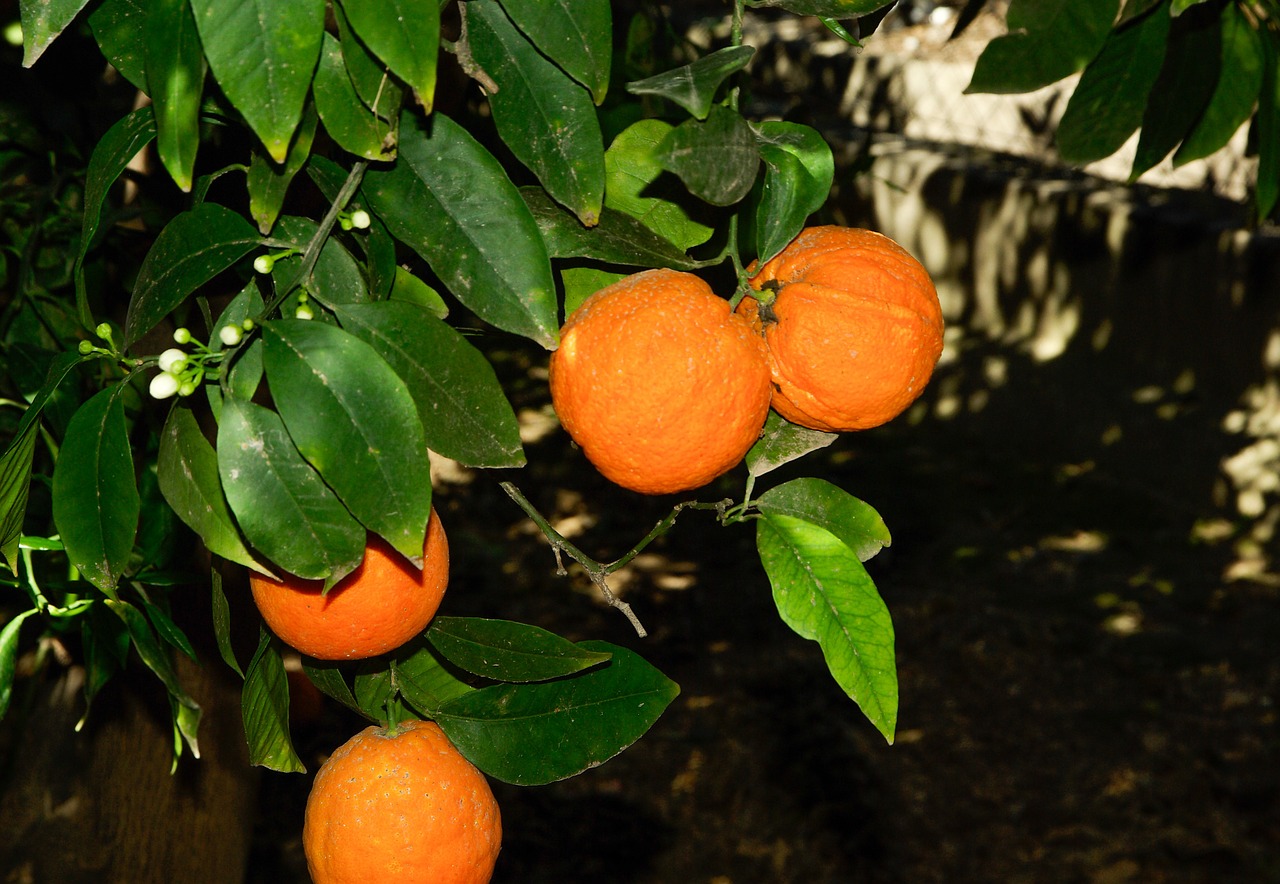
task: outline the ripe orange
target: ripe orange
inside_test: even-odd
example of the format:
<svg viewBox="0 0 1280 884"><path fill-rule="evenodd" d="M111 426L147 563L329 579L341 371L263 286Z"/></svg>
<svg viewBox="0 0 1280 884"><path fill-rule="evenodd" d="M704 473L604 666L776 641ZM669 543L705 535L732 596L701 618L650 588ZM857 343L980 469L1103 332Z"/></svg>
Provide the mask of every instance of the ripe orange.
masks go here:
<svg viewBox="0 0 1280 884"><path fill-rule="evenodd" d="M744 297L737 309L766 338L773 386L772 406L780 415L797 424L831 433L875 428L897 416L921 394L931 376L943 347L943 319L935 288L924 266L890 238L869 230L832 226L807 228L779 254L757 269L749 283L758 291L777 292L771 304Z"/></svg>
<svg viewBox="0 0 1280 884"><path fill-rule="evenodd" d="M322 595L322 582L287 576L281 581L255 574L249 578L253 597L267 625L280 639L302 653L321 660L360 659L390 652L423 631L438 609L448 583L449 554L446 536L437 514L432 510L427 527L421 572L378 536L372 534L361 565Z"/></svg>
<svg viewBox="0 0 1280 884"><path fill-rule="evenodd" d="M660 269L636 273L593 294L569 317L562 330L561 343L550 362L550 386L554 406L563 426L601 473L619 485L645 494L671 493L701 487L737 464L758 437L769 408L769 373L763 340L701 278L689 273Z"/></svg>
<svg viewBox="0 0 1280 884"><path fill-rule="evenodd" d="M364 884L371 881L397 881L436 884L481 884L490 880L500 850L502 831L500 810L484 775L462 756L435 722L411 720L398 725L394 733L378 726L367 727L336 750L318 770L304 811L303 846L313 884Z"/></svg>

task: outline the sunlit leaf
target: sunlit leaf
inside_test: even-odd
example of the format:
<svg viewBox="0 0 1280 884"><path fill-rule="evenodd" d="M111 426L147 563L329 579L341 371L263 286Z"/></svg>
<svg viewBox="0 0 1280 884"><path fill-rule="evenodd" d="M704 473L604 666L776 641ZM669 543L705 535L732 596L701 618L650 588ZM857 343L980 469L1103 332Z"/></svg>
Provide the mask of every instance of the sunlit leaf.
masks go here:
<svg viewBox="0 0 1280 884"><path fill-rule="evenodd" d="M303 657L303 671L311 682L325 695L340 702L352 711L359 712L359 707L353 694L343 675L341 666L335 663Z"/></svg>
<svg viewBox="0 0 1280 884"><path fill-rule="evenodd" d="M206 68L202 47L188 0L150 0L143 33L146 50L147 81L157 123L157 153L170 176L181 190L190 192L196 156L200 141L199 114Z"/></svg>
<svg viewBox="0 0 1280 884"><path fill-rule="evenodd" d="M758 509L767 515L783 515L792 516L830 532L844 542L861 561L865 562L891 543L891 536L880 515L869 505L828 481L812 477L793 480L770 489L755 501Z"/></svg>
<svg viewBox="0 0 1280 884"><path fill-rule="evenodd" d="M242 713L251 764L284 773L305 772L305 767L296 752L291 741L288 722L289 692L287 675L279 649L264 629L258 648L249 666L242 694Z"/></svg>
<svg viewBox="0 0 1280 884"><path fill-rule="evenodd" d="M83 7L87 5L88 0L18 0L24 41L23 66L29 68L37 61L52 42L72 22Z"/></svg>
<svg viewBox="0 0 1280 884"><path fill-rule="evenodd" d="M626 274L588 266L581 267L564 267L560 272L564 293L564 313L567 318L589 297L596 292L624 278Z"/></svg>
<svg viewBox="0 0 1280 884"><path fill-rule="evenodd" d="M722 106L714 106L705 121L687 120L670 132L659 146L657 155L663 167L679 176L693 194L713 205L722 206L732 205L745 197L754 184L760 163L760 154L750 127L738 112Z"/></svg>
<svg viewBox="0 0 1280 884"><path fill-rule="evenodd" d="M747 66L756 51L753 46L730 46L705 55L690 63L654 76L628 83L625 89L632 94L647 94L661 96L679 105L699 120L706 119L718 90L725 80Z"/></svg>
<svg viewBox="0 0 1280 884"><path fill-rule="evenodd" d="M437 290L403 267L397 267L388 297L388 299L406 302L426 309L439 319L447 318L449 311L447 304Z"/></svg>
<svg viewBox="0 0 1280 884"><path fill-rule="evenodd" d="M757 260L762 263L775 256L802 230L808 217L824 205L829 195L834 178L834 159L829 145L815 129L803 125L778 121L766 121L753 126L759 152L766 166L761 200L757 213Z"/></svg>
<svg viewBox="0 0 1280 884"><path fill-rule="evenodd" d="M0 630L0 721L4 718L11 700L13 683L15 678L19 633L23 622L37 611L32 609L18 614L10 619Z"/></svg>
<svg viewBox="0 0 1280 884"><path fill-rule="evenodd" d="M211 586L211 611L216 643L221 657L225 663L243 679L244 673L238 662L232 640L231 629L232 618L229 604L222 586L221 574L216 567L210 570Z"/></svg>
<svg viewBox="0 0 1280 884"><path fill-rule="evenodd" d="M400 81L393 78L386 64L371 53L367 46L354 34L341 5L334 4L333 8L339 36L343 61L352 84L362 103L381 119L394 124L399 116L403 94Z"/></svg>
<svg viewBox="0 0 1280 884"><path fill-rule="evenodd" d="M659 147L674 128L669 124L657 119L648 119L633 124L616 137L606 152L607 181L605 206L640 220L645 226L683 250L705 243L712 236L713 228L696 220L682 201L688 199L673 176L667 175L659 155ZM664 177L668 179L666 187L662 186Z"/></svg>
<svg viewBox="0 0 1280 884"><path fill-rule="evenodd" d="M392 658L394 662L397 681L402 698L423 715L434 717L440 708L447 703L473 691L472 687L455 675L432 646L424 640L415 642L393 653Z"/></svg>
<svg viewBox="0 0 1280 884"><path fill-rule="evenodd" d="M518 683L545 681L572 675L610 660L610 653L589 650L539 627L511 621L460 617L436 617L426 635L428 640L449 662L468 672L493 680Z"/></svg>

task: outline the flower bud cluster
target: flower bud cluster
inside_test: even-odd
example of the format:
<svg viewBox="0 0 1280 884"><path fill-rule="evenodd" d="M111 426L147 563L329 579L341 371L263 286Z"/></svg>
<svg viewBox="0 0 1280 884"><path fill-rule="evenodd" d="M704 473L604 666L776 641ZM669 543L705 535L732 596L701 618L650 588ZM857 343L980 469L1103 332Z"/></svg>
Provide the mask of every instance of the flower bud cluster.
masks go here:
<svg viewBox="0 0 1280 884"><path fill-rule="evenodd" d="M173 332L173 341L180 345L191 345L193 349L189 351L174 347L166 349L157 357L157 366L160 371L152 379L149 386L150 395L157 399L166 399L176 395L184 397L192 395L199 387L209 372L225 355L224 351L213 349L193 337L189 329L182 327ZM243 340L245 333L253 329L254 321L246 318L242 323L223 325L218 332L219 340L224 347L234 347Z"/></svg>

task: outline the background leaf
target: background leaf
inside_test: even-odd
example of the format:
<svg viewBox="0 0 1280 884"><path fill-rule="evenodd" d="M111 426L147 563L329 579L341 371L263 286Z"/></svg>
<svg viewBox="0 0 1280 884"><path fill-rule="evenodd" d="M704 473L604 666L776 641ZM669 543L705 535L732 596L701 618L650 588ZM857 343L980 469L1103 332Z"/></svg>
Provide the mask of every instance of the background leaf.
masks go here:
<svg viewBox="0 0 1280 884"><path fill-rule="evenodd" d="M830 532L844 542L863 563L891 544L891 536L881 517L872 507L830 482L818 478L806 477L793 480L770 489L756 500L757 507L763 514L792 516Z"/></svg>
<svg viewBox="0 0 1280 884"><path fill-rule="evenodd" d="M305 767L295 751L290 738L288 722L289 696L287 674L278 648L264 628L261 634L259 646L249 666L242 694L242 714L251 764L284 773L305 772Z"/></svg>
<svg viewBox="0 0 1280 884"><path fill-rule="evenodd" d="M83 7L87 5L88 0L19 0L19 5L24 43L23 66L29 68L37 61L52 42L72 22Z"/></svg>
<svg viewBox="0 0 1280 884"><path fill-rule="evenodd" d="M143 32L147 10L145 0L101 0L86 18L95 38L105 58L131 83L146 94L148 88L145 72L145 43L136 37Z"/></svg>
<svg viewBox="0 0 1280 884"><path fill-rule="evenodd" d="M151 0L144 24L144 40L146 47L147 82L157 124L157 152L168 174L182 191L190 192L196 156L200 142L199 115L206 66L202 47L188 0Z"/></svg>
<svg viewBox="0 0 1280 884"><path fill-rule="evenodd" d="M544 681L568 676L608 661L611 654L585 649L540 627L504 620L455 617L436 617L427 633L428 640L449 662L470 673L498 681L523 683Z"/></svg>
<svg viewBox="0 0 1280 884"><path fill-rule="evenodd" d="M657 155L664 167L679 176L693 194L713 205L726 206L738 202L752 189L760 163L760 154L750 127L738 112L722 106L715 106L705 121L687 120L670 132L658 147Z"/></svg>
<svg viewBox="0 0 1280 884"><path fill-rule="evenodd" d="M609 0L500 0L508 16L540 51L574 79L588 89L597 105L603 103L609 83L612 57L612 16Z"/></svg>
<svg viewBox="0 0 1280 884"><path fill-rule="evenodd" d="M1110 31L1117 12L1117 0L1012 0L1007 13L1008 33L990 41L979 58L966 92L993 93L1020 93L1033 91L1082 70L1099 52Z"/></svg>
<svg viewBox="0 0 1280 884"><path fill-rule="evenodd" d="M704 120L708 115L717 92L724 81L747 66L756 51L753 46L726 47L703 56L691 63L650 77L628 83L626 88L629 93L641 95L647 94L660 96L677 104L699 120Z"/></svg>
<svg viewBox="0 0 1280 884"><path fill-rule="evenodd" d="M1219 74L1214 90L1200 119L1175 153L1173 161L1176 166L1209 156L1227 144L1238 129L1249 119L1258 100L1262 79L1264 63L1263 51L1258 34L1236 4L1226 4L1221 11L1221 39Z"/></svg>
<svg viewBox="0 0 1280 884"><path fill-rule="evenodd" d="M15 615L0 629L0 721L4 718L12 698L12 688L16 672L19 632L24 621L37 612L34 608Z"/></svg>
<svg viewBox="0 0 1280 884"><path fill-rule="evenodd" d="M440 37L440 23L437 3L420 3L409 0L387 0L381 3L370 3L363 0L345 0L341 6L347 22L367 47L414 90L416 97L428 113L432 108L436 80Z"/></svg>

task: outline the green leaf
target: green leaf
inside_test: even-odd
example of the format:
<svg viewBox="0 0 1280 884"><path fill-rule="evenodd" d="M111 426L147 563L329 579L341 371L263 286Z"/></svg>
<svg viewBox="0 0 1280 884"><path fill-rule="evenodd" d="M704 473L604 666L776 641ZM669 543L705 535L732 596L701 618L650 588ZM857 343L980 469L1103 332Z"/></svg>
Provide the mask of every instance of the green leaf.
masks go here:
<svg viewBox="0 0 1280 884"><path fill-rule="evenodd" d="M1171 7L1171 15L1175 17L1181 16L1187 10L1195 6L1208 2L1208 0L1172 0Z"/></svg>
<svg viewBox="0 0 1280 884"><path fill-rule="evenodd" d="M342 669L339 664L321 661L308 657L303 657L303 672L322 693L338 701L354 712L362 712L342 673Z"/></svg>
<svg viewBox="0 0 1280 884"><path fill-rule="evenodd" d="M276 163L261 149L256 147L251 156L247 177L250 211L261 233L265 235L270 232L283 206L290 184L296 175L306 164L311 152L318 121L318 117L312 104L307 104L302 119L294 135L284 163Z"/></svg>
<svg viewBox="0 0 1280 884"><path fill-rule="evenodd" d="M854 551L836 535L803 519L778 513L765 515L757 523L757 543L760 557L773 589L774 599L783 621L803 638L817 641L835 680L891 744L896 728L898 697L893 628L890 614Z"/></svg>
<svg viewBox="0 0 1280 884"><path fill-rule="evenodd" d="M715 106L705 121L687 120L669 133L658 148L658 157L664 167L679 176L693 194L713 205L722 206L732 205L745 197L754 185L761 158L751 128L738 112L722 106Z"/></svg>
<svg viewBox="0 0 1280 884"><path fill-rule="evenodd" d="M29 68L38 60L53 40L68 27L89 0L19 0L24 47L23 66Z"/></svg>
<svg viewBox="0 0 1280 884"><path fill-rule="evenodd" d="M625 87L629 93L640 95L658 95L679 105L699 120L705 120L710 112L716 93L725 80L746 67L755 53L755 47L743 45L726 47L699 58L693 62L657 75L628 83Z"/></svg>
<svg viewBox="0 0 1280 884"><path fill-rule="evenodd" d="M437 4L414 2L410 0L388 0L382 3L370 3L363 0L345 0L341 5L347 21L361 41L397 75L414 90L416 98L430 113L437 79L437 63L440 39L440 22Z"/></svg>
<svg viewBox="0 0 1280 884"><path fill-rule="evenodd" d="M143 662L162 682L173 699L190 710L198 712L200 707L181 686L169 652L158 641L145 615L135 606L127 602L108 599L104 603L124 624L134 648ZM200 757L195 737L194 724L199 722L197 716L191 729L183 733L195 756Z"/></svg>
<svg viewBox="0 0 1280 884"><path fill-rule="evenodd" d="M468 37L473 56L499 88L487 97L499 135L518 160L531 170L555 200L568 208L588 227L597 223L602 205L605 180L603 142L596 111L587 92L547 59L514 27L496 0L472 0L463 6L468 25Z"/></svg>
<svg viewBox="0 0 1280 884"><path fill-rule="evenodd" d="M570 316L589 296L613 283L625 278L626 274L588 266L586 267L565 267L560 272L564 293L564 312L566 317Z"/></svg>
<svg viewBox="0 0 1280 884"><path fill-rule="evenodd" d="M1007 15L1008 34L992 39L979 57L966 93L1026 93L1056 82L1083 69L1100 51L1109 34L1117 12L1117 0L1012 0Z"/></svg>
<svg viewBox="0 0 1280 884"><path fill-rule="evenodd" d="M449 662L470 673L499 681L520 683L539 682L569 676L608 661L611 655L606 652L591 651L539 627L511 621L460 617L436 617L426 635L428 640Z"/></svg>
<svg viewBox="0 0 1280 884"><path fill-rule="evenodd" d="M100 391L77 410L69 425L58 456L52 479L54 520L70 560L83 576L105 593L111 596L128 560L139 521L140 503L121 395L126 387L118 385Z"/></svg>
<svg viewBox="0 0 1280 884"><path fill-rule="evenodd" d="M344 46L331 35L325 33L319 64L314 78L313 91L315 105L327 132L339 146L353 154L371 160L386 160L395 156L397 118L383 119L361 100L349 76L343 57Z"/></svg>
<svg viewBox="0 0 1280 884"><path fill-rule="evenodd" d="M608 664L569 678L533 684L504 684L473 691L439 707L435 720L461 752L485 773L505 782L523 785L540 785L567 778L608 761L644 734L679 693L679 687L633 651L603 642L593 641L579 643L585 651L613 654Z"/></svg>
<svg viewBox="0 0 1280 884"><path fill-rule="evenodd" d="M449 310L441 295L432 287L405 268L397 266L388 299L409 303L426 309L437 318L442 319L447 318Z"/></svg>
<svg viewBox="0 0 1280 884"><path fill-rule="evenodd" d="M827 433L793 424L770 411L760 438L747 453L746 462L750 473L755 476L763 475L791 461L832 444L839 436L835 433Z"/></svg>
<svg viewBox="0 0 1280 884"><path fill-rule="evenodd" d="M101 0L87 18L94 37L107 61L131 83L145 93L149 92L145 70L145 42L137 38L145 26L147 7L145 0ZM148 108L143 108L138 112L145 112L148 117L152 116Z"/></svg>
<svg viewBox="0 0 1280 884"><path fill-rule="evenodd" d="M214 407L215 417L220 417L221 397L222 389L241 399L251 400L257 391L263 375L262 352L262 341L260 335L244 339L235 352L223 361L223 371L227 373L223 387L205 385L211 394L211 403ZM255 280L251 279L244 287L227 305L215 323L210 338L209 348L217 353L224 349L220 336L221 330L229 326L236 326L243 330L244 319L258 319L264 309L264 303Z"/></svg>
<svg viewBox="0 0 1280 884"><path fill-rule="evenodd" d="M1106 157L1118 150L1142 122L1148 96L1160 72L1171 19L1157 11L1114 31L1096 57L1084 71L1059 124L1056 139L1060 155L1065 162L1082 165Z"/></svg>
<svg viewBox="0 0 1280 884"><path fill-rule="evenodd" d="M1248 19L1236 4L1227 4L1222 8L1219 76L1213 94L1197 124L1174 154L1173 163L1177 166L1209 156L1226 145L1237 131L1250 117L1259 98L1265 62L1261 40Z"/></svg>
<svg viewBox="0 0 1280 884"><path fill-rule="evenodd" d="M148 332L198 288L231 266L259 245L260 241L256 232L240 215L220 205L206 202L177 216L160 232L140 268L126 316L123 345L126 349Z"/></svg>
<svg viewBox="0 0 1280 884"><path fill-rule="evenodd" d="M845 19L861 16L892 4L895 0L749 0L747 5L753 7L779 7L799 15L809 15Z"/></svg>
<svg viewBox="0 0 1280 884"><path fill-rule="evenodd" d="M413 116L402 117L400 159L390 170L370 170L364 177L363 191L375 213L385 222L391 233L422 256L451 292L483 320L501 329L528 337L551 350L558 342L557 305L549 258L534 219L496 159L457 123L437 112L427 124Z"/></svg>
<svg viewBox="0 0 1280 884"><path fill-rule="evenodd" d="M767 516L782 515L795 517L829 532L844 542L863 563L891 544L891 536L880 515L870 506L832 483L816 478L799 478L777 486L756 499L757 508Z"/></svg>
<svg viewBox="0 0 1280 884"><path fill-rule="evenodd" d="M309 277L300 281L309 294L328 308L340 304L358 303L370 300L364 277L357 262L340 240L331 236L325 241ZM297 216L284 216L279 219L272 240L304 250L319 229L319 225L310 219ZM273 273L278 289L296 275L296 264L290 261L278 262Z"/></svg>
<svg viewBox="0 0 1280 884"><path fill-rule="evenodd" d="M248 542L278 566L306 579L326 579L330 585L356 568L363 558L367 533L297 451L278 415L253 403L229 397L224 401L217 442L219 471L227 502Z"/></svg>
<svg viewBox="0 0 1280 884"><path fill-rule="evenodd" d="M655 233L635 218L618 211L603 209L596 227L586 228L572 215L560 208L540 187L527 186L520 189L520 194L536 220L551 258L589 258L609 263L640 267L666 267L674 269L691 269L698 264L671 242Z"/></svg>
<svg viewBox="0 0 1280 884"><path fill-rule="evenodd" d="M658 147L674 129L671 125L660 120L646 119L631 125L616 137L606 152L606 187L605 208L617 210L639 220L652 231L684 250L705 243L714 232L713 228L694 219L683 204L679 188L663 187L661 179L665 171L659 156Z"/></svg>
<svg viewBox="0 0 1280 884"><path fill-rule="evenodd" d="M142 600L142 608L158 637L163 641L181 652L194 662L199 662L196 652L185 633L162 607L152 602L144 596Z"/></svg>
<svg viewBox="0 0 1280 884"><path fill-rule="evenodd" d="M473 691L472 687L460 680L440 658L437 651L426 641L415 641L395 652L392 657L397 682L402 698L422 714L433 717L443 705Z"/></svg>
<svg viewBox="0 0 1280 884"><path fill-rule="evenodd" d="M611 9L608 0L501 0L502 7L513 22L540 51L574 79L588 89L597 105L603 102L609 83L613 42Z"/></svg>
<svg viewBox="0 0 1280 884"><path fill-rule="evenodd" d="M265 370L276 406L298 451L311 464L348 509L366 527L384 537L400 553L420 567L431 502L431 487L427 448L414 402L404 383L371 345L334 326L301 320L278 320L263 324Z"/></svg>
<svg viewBox="0 0 1280 884"><path fill-rule="evenodd" d="M34 608L16 615L0 628L0 720L3 720L11 701L13 683L15 679L19 632L22 624L26 619L37 612Z"/></svg>
<svg viewBox="0 0 1280 884"><path fill-rule="evenodd" d="M239 536L224 498L218 470L218 456L200 428L190 408L178 404L172 408L161 434L157 466L160 489L166 500L177 516L199 536L210 552L264 574L271 572L255 561Z"/></svg>
<svg viewBox="0 0 1280 884"><path fill-rule="evenodd" d="M761 201L756 214L757 261L761 264L778 254L803 228L808 217L824 205L830 193L834 177L834 159L829 145L817 131L808 126L780 121L766 121L753 126L758 149L765 164L765 171Z"/></svg>
<svg viewBox="0 0 1280 884"><path fill-rule="evenodd" d="M210 569L212 618L216 643L221 657L225 663L243 679L244 673L238 662L232 640L231 631L232 618L229 604L222 586L221 574L216 567Z"/></svg>
<svg viewBox="0 0 1280 884"><path fill-rule="evenodd" d="M305 767L292 745L288 723L289 693L287 675L279 649L264 628L261 633L259 645L249 666L242 694L242 714L251 764L284 773L305 772Z"/></svg>
<svg viewBox="0 0 1280 884"><path fill-rule="evenodd" d="M202 47L188 0L151 0L144 23L143 38L146 48L146 75L158 130L157 151L164 166L180 189L185 192L191 191L195 160L200 141L199 114L206 68Z"/></svg>
<svg viewBox="0 0 1280 884"><path fill-rule="evenodd" d="M1264 40L1264 72L1259 104L1257 126L1258 152L1259 160L1255 193L1255 199L1258 219L1266 219L1270 217L1280 197L1280 63L1276 46L1270 41Z"/></svg>
<svg viewBox="0 0 1280 884"><path fill-rule="evenodd" d="M237 109L276 162L284 163L294 132L302 118L303 108L321 47L325 16L325 0L237 0L229 3L222 0L190 0L205 53L216 80L229 101Z"/></svg>
<svg viewBox="0 0 1280 884"><path fill-rule="evenodd" d="M374 56L354 33L340 5L333 5L333 10L338 29L343 61L352 84L362 103L381 119L393 125L398 120L403 96L403 91L398 80L393 79L386 64ZM379 21L378 26L390 23Z"/></svg>
<svg viewBox="0 0 1280 884"><path fill-rule="evenodd" d="M1160 73L1149 94L1130 176L1130 182L1161 162L1191 130L1208 104L1218 78L1220 61L1218 53L1205 51L1205 47L1220 44L1220 15L1184 15L1171 24L1165 56Z"/></svg>
<svg viewBox="0 0 1280 884"><path fill-rule="evenodd" d="M336 313L344 329L371 346L404 381L417 409L428 449L468 465L484 467L520 467L525 463L517 419L488 360L459 333L434 315L429 309L401 301L389 301L337 307Z"/></svg>

